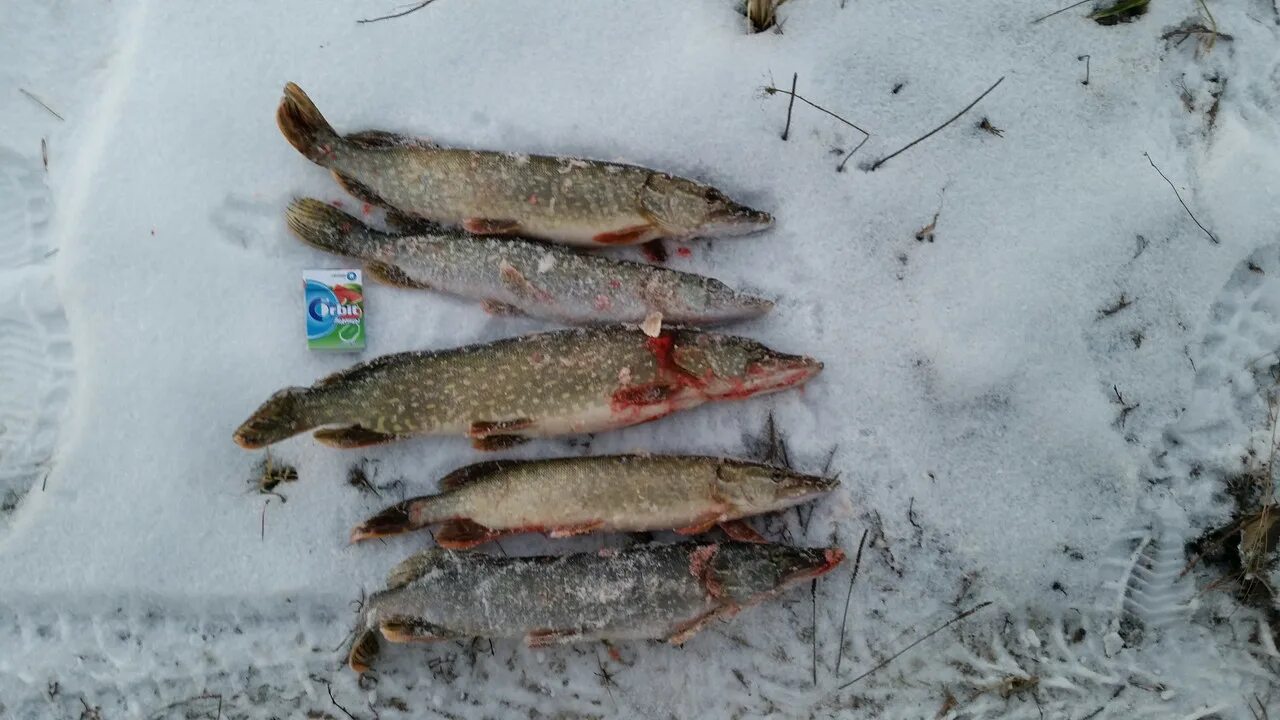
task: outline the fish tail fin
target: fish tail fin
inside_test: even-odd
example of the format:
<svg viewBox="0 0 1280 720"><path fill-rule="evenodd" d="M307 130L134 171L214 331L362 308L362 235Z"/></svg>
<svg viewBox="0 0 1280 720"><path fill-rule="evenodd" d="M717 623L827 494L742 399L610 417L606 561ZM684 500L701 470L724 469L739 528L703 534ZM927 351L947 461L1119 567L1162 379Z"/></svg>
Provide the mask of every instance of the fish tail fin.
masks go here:
<svg viewBox="0 0 1280 720"><path fill-rule="evenodd" d="M278 126L289 143L311 161L327 167L332 161L335 149L346 144L302 89L290 81L284 88L284 95L276 114Z"/></svg>
<svg viewBox="0 0 1280 720"><path fill-rule="evenodd" d="M354 671L362 674L369 671L373 660L378 654L381 649L376 630L366 628L359 633L354 640L348 655L348 666Z"/></svg>
<svg viewBox="0 0 1280 720"><path fill-rule="evenodd" d="M435 499L440 496L429 495L410 499L388 507L365 521L352 530L350 538L352 542L395 535L418 529L447 518L437 518L432 511Z"/></svg>
<svg viewBox="0 0 1280 720"><path fill-rule="evenodd" d="M234 442L247 449L258 449L286 439L317 425L309 421L306 401L311 392L309 388L291 387L276 392L245 421L238 427L233 436Z"/></svg>
<svg viewBox="0 0 1280 720"><path fill-rule="evenodd" d="M358 219L324 202L311 198L300 198L292 201L286 211L286 221L289 228L300 240L316 248L339 255L365 258L369 251L369 245L384 235L367 226Z"/></svg>

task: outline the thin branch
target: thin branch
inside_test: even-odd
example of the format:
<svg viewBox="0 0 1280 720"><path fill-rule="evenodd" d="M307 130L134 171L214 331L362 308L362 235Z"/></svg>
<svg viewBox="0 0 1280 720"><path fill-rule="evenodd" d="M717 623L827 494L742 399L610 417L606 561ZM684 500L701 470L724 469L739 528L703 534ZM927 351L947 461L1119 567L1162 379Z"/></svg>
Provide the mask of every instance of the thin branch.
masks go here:
<svg viewBox="0 0 1280 720"><path fill-rule="evenodd" d="M340 710L351 720L358 720L355 716L350 713L346 708L337 702L333 694L331 682L325 681L325 684L332 704Z"/></svg>
<svg viewBox="0 0 1280 720"><path fill-rule="evenodd" d="M869 670L849 682L839 686L838 690L842 690L851 686L886 666L904 654L948 627L966 618L991 605L993 601L987 601L959 614L915 641Z"/></svg>
<svg viewBox="0 0 1280 720"><path fill-rule="evenodd" d="M817 622L816 591L817 583L816 578L811 582L812 622L812 681L815 688L817 684L817 641L816 626Z"/></svg>
<svg viewBox="0 0 1280 720"><path fill-rule="evenodd" d="M849 159L868 141L871 134L855 124L827 109L795 93L794 89L790 92L771 86L763 88L765 93L771 95L777 93L790 95L793 100L798 100L827 115L863 134L864 138L855 148L845 155L842 161L837 167L837 172L842 172Z"/></svg>
<svg viewBox="0 0 1280 720"><path fill-rule="evenodd" d="M1194 215L1181 196L1176 187L1169 179L1156 165L1150 157L1148 153L1144 152L1144 157L1146 157L1151 165L1169 185L1182 206L1187 213L1195 223L1209 238L1213 244L1220 244L1220 242Z"/></svg>
<svg viewBox="0 0 1280 720"><path fill-rule="evenodd" d="M65 121L65 118L55 111L48 105L39 98L30 92L22 88L18 88L20 92L38 104L60 121Z"/></svg>
<svg viewBox="0 0 1280 720"><path fill-rule="evenodd" d="M357 21L358 24L362 24L375 22L402 17L417 11L436 1L434 0L423 0L423 1L403 11L379 17L362 19Z"/></svg>
<svg viewBox="0 0 1280 720"><path fill-rule="evenodd" d="M1080 1L1032 20L1029 24L1036 24L1044 20L1074 8L1092 1L1093 0L1080 0Z"/></svg>
<svg viewBox="0 0 1280 720"><path fill-rule="evenodd" d="M995 89L1006 77L1002 76L990 87L959 112L938 127L891 154L875 162L867 171L874 171L893 158L940 131L962 116L976 105L987 95Z"/></svg>
<svg viewBox="0 0 1280 720"><path fill-rule="evenodd" d="M793 80L790 93L790 97L787 110L786 122L781 137L782 141L787 141L789 134L789 130L791 122L792 114L795 98L795 93L798 77L798 73L793 73Z"/></svg>
<svg viewBox="0 0 1280 720"><path fill-rule="evenodd" d="M847 616L853 587L859 572L863 549L870 529L866 528L862 534L856 554L853 571L847 593L839 639L839 651L834 673L838 677L843 655L845 634L847 622Z"/></svg>

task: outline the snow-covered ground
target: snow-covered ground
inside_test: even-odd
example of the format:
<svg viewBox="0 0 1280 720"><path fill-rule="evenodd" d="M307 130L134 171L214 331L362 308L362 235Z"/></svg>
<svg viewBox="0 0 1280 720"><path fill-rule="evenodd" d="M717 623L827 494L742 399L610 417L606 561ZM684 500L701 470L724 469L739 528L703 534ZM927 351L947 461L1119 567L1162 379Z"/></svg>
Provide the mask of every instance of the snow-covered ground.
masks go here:
<svg viewBox="0 0 1280 720"><path fill-rule="evenodd" d="M781 31L750 35L733 0L592 1L440 0L400 19L356 24L398 8L380 3L56 1L7 7L0 49L0 718L535 717L1252 717L1280 713L1274 630L1206 565L1182 577L1186 542L1231 517L1225 482L1251 450L1268 456L1267 394L1280 331L1280 14L1271 0L1207 0L1222 37L1212 47L1162 34L1205 15L1196 0L1155 0L1137 21L1104 28L1081 7L1032 24L1059 4L790 0L780 8ZM623 160L700 178L778 217L774 230L747 238L695 243L670 263L779 298L774 313L732 330L826 361L826 371L803 391L703 409L584 442L540 442L506 453L518 457L641 450L751 455L771 411L797 467L841 473L844 487L802 526L794 513L759 525L777 539L845 546L851 561L817 583L702 634L682 649L654 643L529 650L514 642L392 648L364 682L340 667L353 602L426 538L348 547L347 530L392 497L434 489L438 476L479 456L463 440L417 440L355 454L318 446L304 435L272 451L301 475L265 496L252 483L261 455L234 446L230 431L274 389L309 382L354 360L305 350L299 272L338 264L288 236L281 211L292 196L344 197L330 179L282 140L272 116L284 82L299 82L340 129L381 128L426 136L442 144ZM448 347L546 328L436 295L369 287L369 356L406 349ZM834 167L862 135L799 102L785 143L786 96L761 91L795 75L799 93L872 133L841 174ZM940 124L1003 76L1003 83L955 123L871 173L864 168ZM511 554L595 548L622 538L503 541ZM840 688L967 608L992 602L845 689ZM348 484L349 468L363 461L382 497ZM869 533L840 645L854 550ZM1147 153L1216 241L1194 223ZM936 219L932 240L915 236Z"/></svg>

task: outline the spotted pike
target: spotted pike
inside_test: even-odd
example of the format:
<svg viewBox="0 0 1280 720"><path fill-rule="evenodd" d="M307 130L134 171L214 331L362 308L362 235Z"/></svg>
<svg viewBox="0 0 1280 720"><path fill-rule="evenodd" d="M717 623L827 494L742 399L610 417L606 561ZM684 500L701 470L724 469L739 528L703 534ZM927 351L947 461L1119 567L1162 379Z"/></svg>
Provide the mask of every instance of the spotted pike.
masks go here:
<svg viewBox="0 0 1280 720"><path fill-rule="evenodd" d="M235 431L234 440L245 448L260 448L314 428L338 425L314 433L319 442L338 447L363 447L417 435L466 435L478 449L499 449L529 438L597 432L646 422L714 400L740 399L801 385L821 371L822 363L808 357L778 353L751 339L681 328L664 328L656 338L629 326L611 325L549 332L441 351L408 352L380 357L324 378L310 387L291 387L275 393Z"/></svg>
<svg viewBox="0 0 1280 720"><path fill-rule="evenodd" d="M800 548L768 544L727 543L646 545L617 550L548 557L500 557L432 548L409 558L391 571L386 590L371 595L363 606L361 624L348 658L351 669L366 672L379 649L379 636L393 642L425 642L472 638L523 638L531 647L592 640L664 639L673 644L683 644L714 619L727 619L797 583L826 574L845 558L840 548Z"/></svg>
<svg viewBox="0 0 1280 720"><path fill-rule="evenodd" d="M388 235L365 225L357 219L317 199L299 199L290 204L285 217L290 228L304 242L326 251L365 260L368 276L402 287L436 290L482 302L487 310L496 314L520 314L574 324L614 322L640 323L656 313L666 322L687 325L713 324L757 317L772 308L772 301L736 292L717 280L642 263L614 260L601 255L579 253L564 247L511 238L478 237L448 230L407 235Z"/></svg>
<svg viewBox="0 0 1280 720"><path fill-rule="evenodd" d="M771 215L736 203L714 188L691 180L637 166L571 158L438 147L421 140L374 130L340 136L297 84L288 83L277 113L277 122L286 139L308 159L328 169L349 192L366 201L435 222L462 227L476 234L518 235L578 246L637 244L660 238L719 237L752 233L772 225Z"/></svg>
<svg viewBox="0 0 1280 720"><path fill-rule="evenodd" d="M825 494L836 487L836 481L749 461L702 456L620 455L525 461L488 461L460 468L441 480L442 493L409 499L386 509L357 527L350 538L355 541L397 534L444 522L444 526L434 534L437 545L452 549L466 549L508 534L537 531L560 537L603 531L635 532L672 529L688 535L705 532L718 524L735 540L764 543L764 539L741 518L788 508Z"/></svg>

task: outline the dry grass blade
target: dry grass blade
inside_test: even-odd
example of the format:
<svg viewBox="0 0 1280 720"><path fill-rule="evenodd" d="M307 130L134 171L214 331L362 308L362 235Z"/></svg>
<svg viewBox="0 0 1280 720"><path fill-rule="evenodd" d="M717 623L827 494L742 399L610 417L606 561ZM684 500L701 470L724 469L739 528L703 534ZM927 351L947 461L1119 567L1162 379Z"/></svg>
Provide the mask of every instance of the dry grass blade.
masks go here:
<svg viewBox="0 0 1280 720"><path fill-rule="evenodd" d="M869 533L869 529L864 529L856 554L853 570L848 589L845 602L839 638L837 662L835 666L834 674L838 676L843 656L844 642L848 613L853 587L859 572L863 550Z"/></svg>
<svg viewBox="0 0 1280 720"><path fill-rule="evenodd" d="M55 111L47 104L35 95L25 89L19 87L19 92L38 104L60 121L65 121L65 118Z"/></svg>
<svg viewBox="0 0 1280 720"><path fill-rule="evenodd" d="M1036 24L1044 20L1085 4L1093 0L1080 0L1080 1L1059 9L1037 18L1031 21L1030 24Z"/></svg>
<svg viewBox="0 0 1280 720"><path fill-rule="evenodd" d="M968 105L942 124L919 138L909 143L900 149L877 161L869 167L867 171L874 171L893 158L932 136L946 127L965 114L999 86L1006 77L1003 76Z"/></svg>
<svg viewBox="0 0 1280 720"><path fill-rule="evenodd" d="M402 17L408 15L422 9L436 0L424 0L402 11L378 17L361 19L357 21L357 24L361 24L377 22Z"/></svg>
<svg viewBox="0 0 1280 720"><path fill-rule="evenodd" d="M961 621L991 605L992 601L987 601L958 614L940 626L921 637L854 679L840 686L838 690L846 689L878 671L911 650L952 625Z"/></svg>
<svg viewBox="0 0 1280 720"><path fill-rule="evenodd" d="M1146 157L1153 168L1162 177L1175 193L1175 195L1184 209L1198 227L1206 234L1213 244L1221 244L1217 237L1197 219L1185 202L1171 180L1161 171L1148 154L1144 152L1144 157Z"/></svg>

